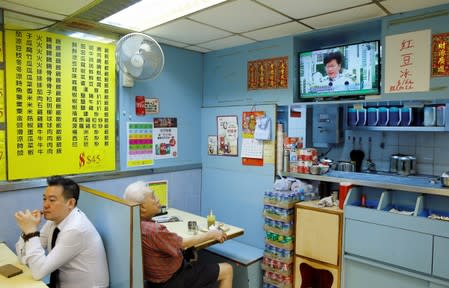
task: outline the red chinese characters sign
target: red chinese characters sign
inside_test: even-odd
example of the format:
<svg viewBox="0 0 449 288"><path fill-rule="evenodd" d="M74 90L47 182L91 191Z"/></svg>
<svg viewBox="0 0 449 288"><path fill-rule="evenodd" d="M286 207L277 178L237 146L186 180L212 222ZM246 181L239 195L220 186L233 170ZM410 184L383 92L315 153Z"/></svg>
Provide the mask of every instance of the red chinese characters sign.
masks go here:
<svg viewBox="0 0 449 288"><path fill-rule="evenodd" d="M432 35L432 76L449 76L449 33L444 33L442 34Z"/></svg>
<svg viewBox="0 0 449 288"><path fill-rule="evenodd" d="M415 32L386 36L385 87L385 93L398 93L424 91L429 91L430 74L430 70L424 67L430 67L430 30L424 30Z"/></svg>
<svg viewBox="0 0 449 288"><path fill-rule="evenodd" d="M265 59L261 59L252 61L248 61L247 70L247 86L248 90L271 89L288 88L288 56L275 58Z"/></svg>

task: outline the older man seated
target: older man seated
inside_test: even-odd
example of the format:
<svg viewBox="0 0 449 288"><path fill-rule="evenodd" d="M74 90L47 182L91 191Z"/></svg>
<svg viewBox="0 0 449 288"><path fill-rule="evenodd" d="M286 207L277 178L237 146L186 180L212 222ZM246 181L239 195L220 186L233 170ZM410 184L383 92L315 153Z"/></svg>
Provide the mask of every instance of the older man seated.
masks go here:
<svg viewBox="0 0 449 288"><path fill-rule="evenodd" d="M202 242L210 240L216 240L222 243L226 240L226 234L219 230L213 230L187 238L183 238L178 235L167 230L165 226L150 219L160 212L161 207L157 198L145 182L139 181L129 185L126 189L123 197L128 200L140 203L141 230L142 238L142 246L145 283L146 287L151 288L155 287L176 288L216 287L217 281L220 288L228 288L232 287L233 272L232 266L227 263L210 264L196 263L191 264L184 260L183 253L184 250Z"/></svg>

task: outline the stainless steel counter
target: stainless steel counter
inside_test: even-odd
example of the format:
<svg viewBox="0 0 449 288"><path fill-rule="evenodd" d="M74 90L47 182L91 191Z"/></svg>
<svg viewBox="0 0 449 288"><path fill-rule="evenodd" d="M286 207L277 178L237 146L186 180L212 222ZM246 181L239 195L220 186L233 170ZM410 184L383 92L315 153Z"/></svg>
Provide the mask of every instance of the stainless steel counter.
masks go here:
<svg viewBox="0 0 449 288"><path fill-rule="evenodd" d="M355 185L394 190L400 190L419 193L433 194L436 195L449 196L449 187L443 187L439 181L434 181L436 177L428 176L412 176L388 175L383 173L377 174L363 173L336 171L331 170L327 173L322 175L318 175L295 173L284 173L283 176L288 176L308 180L313 180L338 183L345 182L350 182Z"/></svg>

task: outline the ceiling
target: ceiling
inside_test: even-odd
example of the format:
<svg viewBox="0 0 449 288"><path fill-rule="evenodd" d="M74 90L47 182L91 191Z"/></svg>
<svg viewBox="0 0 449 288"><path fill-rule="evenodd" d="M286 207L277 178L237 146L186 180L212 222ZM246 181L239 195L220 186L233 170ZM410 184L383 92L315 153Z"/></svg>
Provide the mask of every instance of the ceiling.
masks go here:
<svg viewBox="0 0 449 288"><path fill-rule="evenodd" d="M229 0L222 3L142 32L146 33L154 38L159 42L178 47L201 52L207 52L289 35L296 35L310 31L377 18L384 16L442 4L449 3L449 0L293 0ZM139 1L137 0L27 0L0 0L0 8L4 8L4 21L6 29L40 29L65 34L71 32L79 31L117 39L121 36L132 31L97 23L102 19Z"/></svg>

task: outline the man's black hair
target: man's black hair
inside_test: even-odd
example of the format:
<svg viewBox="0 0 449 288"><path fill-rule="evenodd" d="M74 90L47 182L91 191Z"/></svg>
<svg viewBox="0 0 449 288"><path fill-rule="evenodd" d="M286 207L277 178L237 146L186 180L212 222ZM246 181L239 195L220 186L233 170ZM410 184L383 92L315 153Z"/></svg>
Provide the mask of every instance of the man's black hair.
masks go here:
<svg viewBox="0 0 449 288"><path fill-rule="evenodd" d="M335 59L338 64L342 64L343 60L343 57L340 51L334 51L336 52L331 52L325 55L323 60L324 64L325 65L332 60Z"/></svg>
<svg viewBox="0 0 449 288"><path fill-rule="evenodd" d="M47 178L47 182L48 186L62 186L63 188L63 196L65 200L72 198L76 199L75 205L76 207L79 197L80 189L78 184L72 180L61 176L51 176Z"/></svg>

